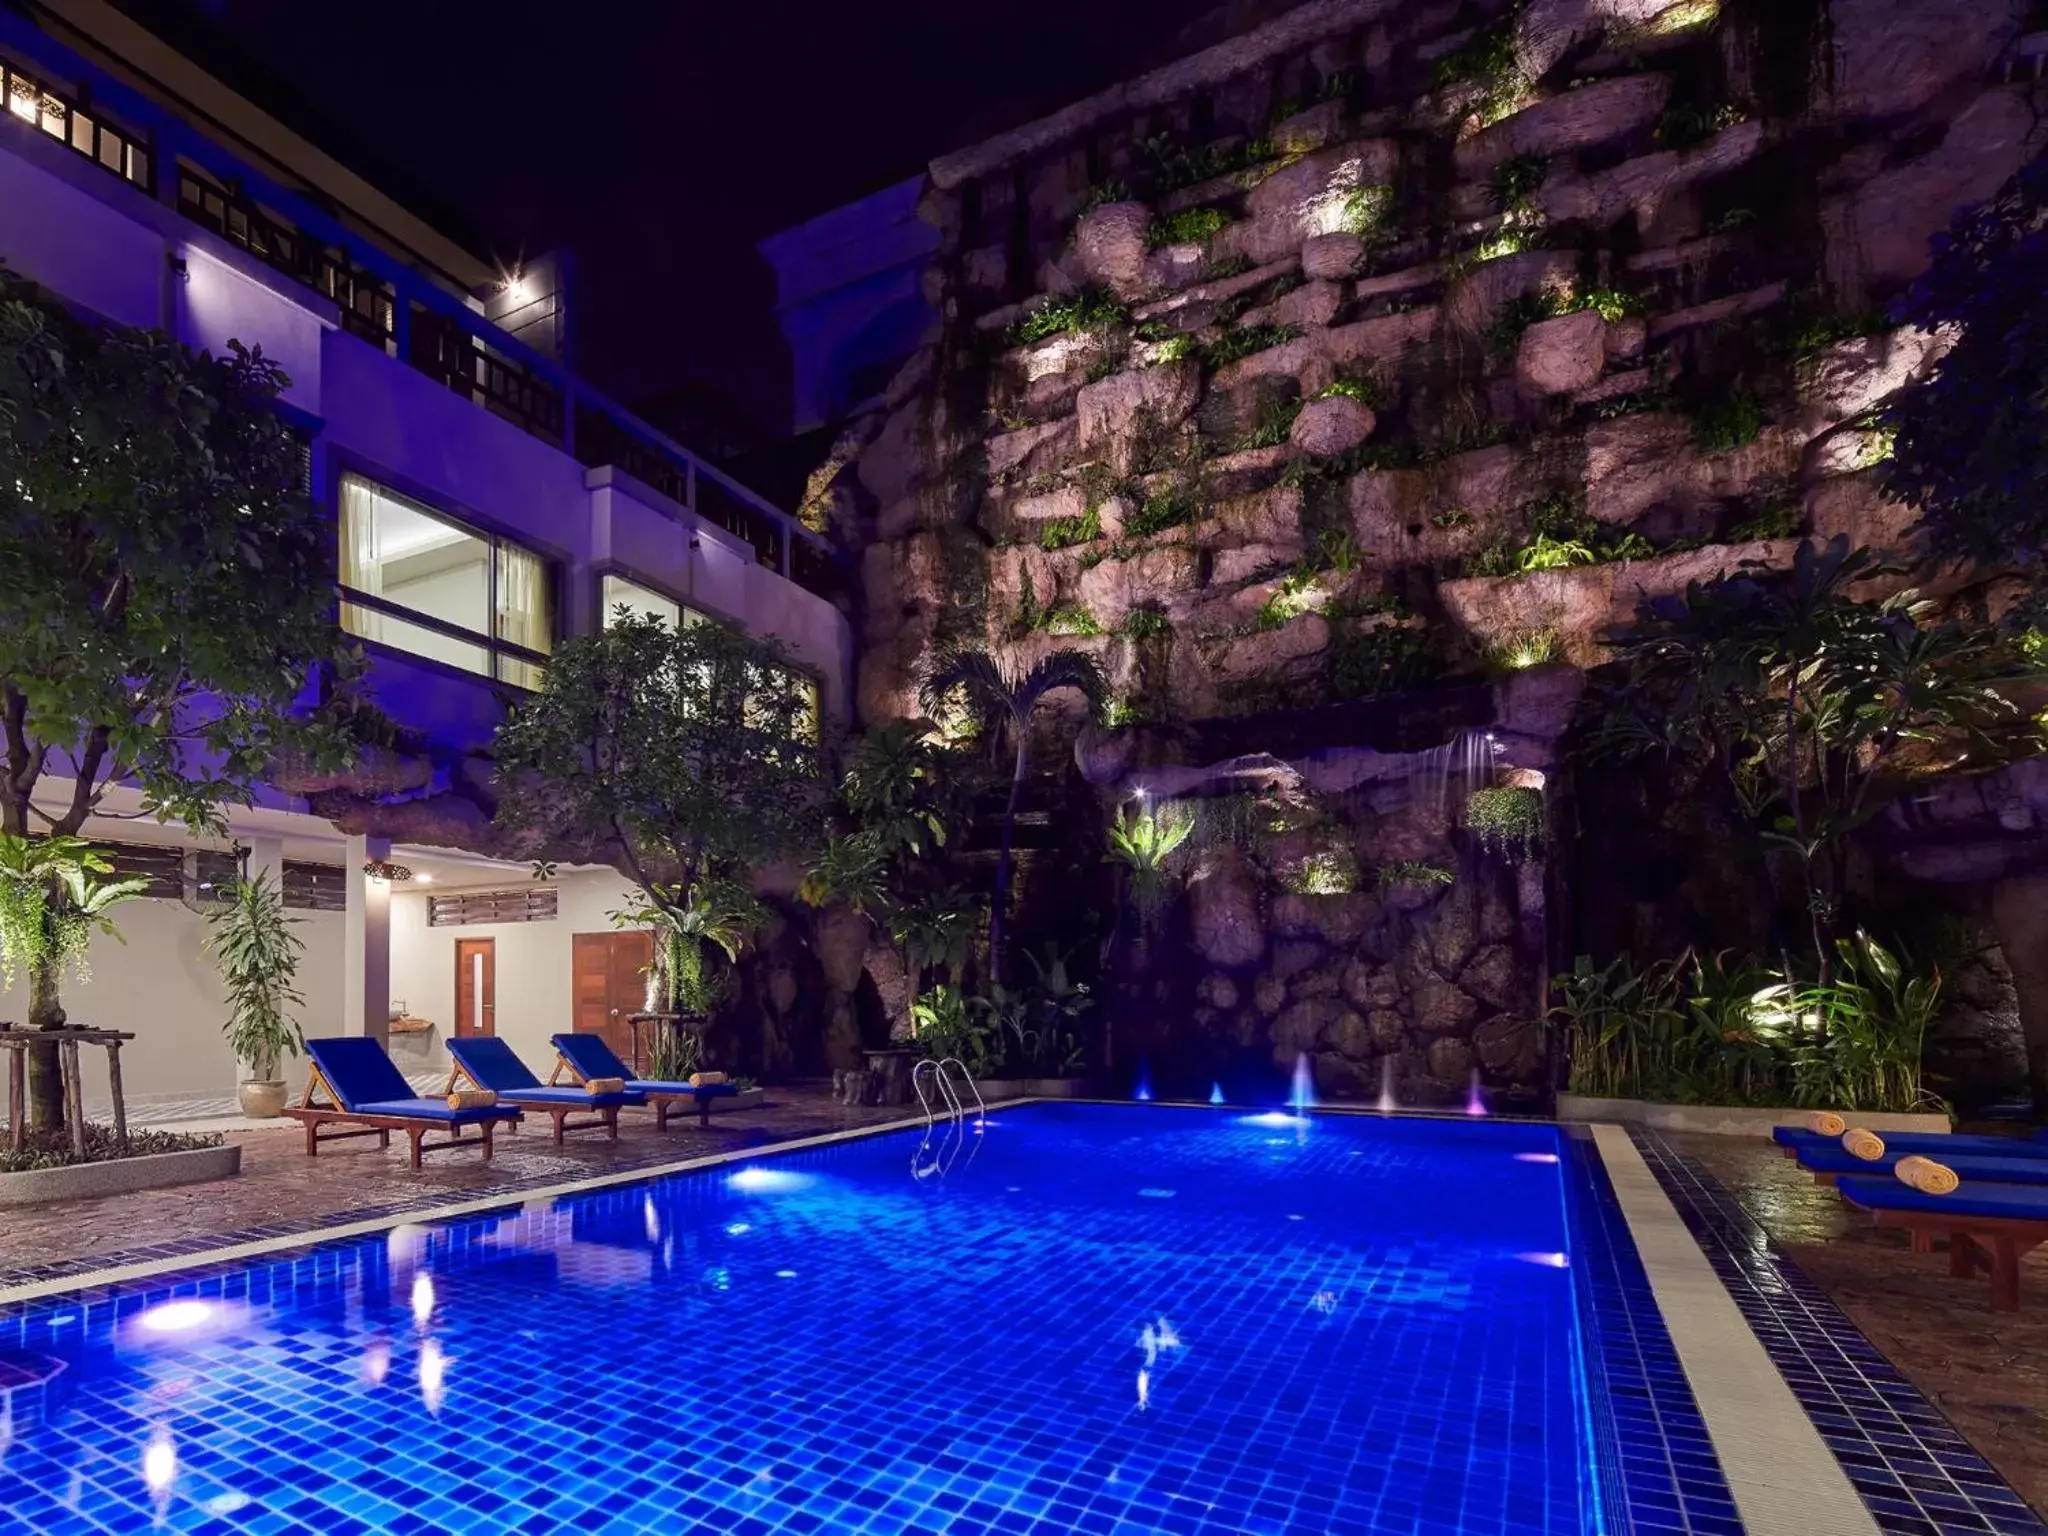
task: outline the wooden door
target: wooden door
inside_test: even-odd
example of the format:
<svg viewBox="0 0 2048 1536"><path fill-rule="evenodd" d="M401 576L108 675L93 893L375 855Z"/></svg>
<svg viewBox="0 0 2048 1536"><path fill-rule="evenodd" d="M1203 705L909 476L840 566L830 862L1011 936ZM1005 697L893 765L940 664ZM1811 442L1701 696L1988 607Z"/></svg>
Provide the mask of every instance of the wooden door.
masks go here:
<svg viewBox="0 0 2048 1536"><path fill-rule="evenodd" d="M456 1015L453 1033L457 1037L495 1034L495 938L458 938L455 947L456 979Z"/></svg>
<svg viewBox="0 0 2048 1536"><path fill-rule="evenodd" d="M636 1067L629 1016L644 1009L646 984L645 971L652 958L652 936L642 929L618 932L575 934L572 940L573 1026L576 1031L601 1034L621 1057Z"/></svg>

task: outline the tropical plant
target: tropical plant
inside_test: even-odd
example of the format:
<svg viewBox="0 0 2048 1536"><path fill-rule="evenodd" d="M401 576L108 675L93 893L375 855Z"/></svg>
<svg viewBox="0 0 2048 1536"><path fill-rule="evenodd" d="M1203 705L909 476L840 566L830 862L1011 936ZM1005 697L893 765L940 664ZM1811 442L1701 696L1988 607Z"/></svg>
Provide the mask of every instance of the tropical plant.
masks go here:
<svg viewBox="0 0 2048 1536"><path fill-rule="evenodd" d="M1484 850L1515 861L1526 860L1540 851L1548 835L1543 794L1540 789L1512 786L1484 788L1473 791L1467 799L1465 822Z"/></svg>
<svg viewBox="0 0 2048 1536"><path fill-rule="evenodd" d="M987 1075L995 1059L996 1041L991 1027L977 1020L960 988L940 984L918 995L911 1008L914 1041L928 1059L942 1060L957 1056L974 1076Z"/></svg>
<svg viewBox="0 0 2048 1536"><path fill-rule="evenodd" d="M303 494L300 443L276 408L286 379L273 361L231 342L225 356L194 355L168 334L96 323L0 267L0 459L5 511L0 524L0 733L6 744L6 771L0 774L0 833L76 837L114 784L138 790L144 813L197 830L220 831L226 807L246 803L281 755L327 770L345 768L354 748L348 722L361 661L334 621L334 524ZM29 1052L30 1124L45 1127L61 1121L55 1046ZM47 1026L62 1013L58 975L46 968L31 980L30 1024ZM62 883L50 884L50 900L63 907Z"/></svg>
<svg viewBox="0 0 2048 1536"><path fill-rule="evenodd" d="M933 667L922 680L921 699L927 713L938 714L957 691L977 717L1008 738L1015 757L1002 826L1000 850L990 914L989 963L992 981L1002 981L1004 921L1011 882L1015 817L1028 769L1029 730L1040 705L1053 693L1068 689L1082 694L1091 712L1100 712L1109 691L1095 658L1067 648L1050 653L1021 675L1006 671L983 650L960 650Z"/></svg>
<svg viewBox="0 0 2048 1536"><path fill-rule="evenodd" d="M1134 815L1122 804L1107 832L1108 858L1125 868L1132 904L1144 922L1150 923L1164 904L1170 880L1169 861L1195 830L1195 816L1177 802L1168 801L1152 806L1140 795Z"/></svg>
<svg viewBox="0 0 2048 1536"><path fill-rule="evenodd" d="M1787 858L1795 869L1820 979L1826 981L1835 956L1830 937L1848 836L1876 816L1910 782L1900 771L1906 752L1946 769L1991 760L2019 745L2027 723L1993 685L2009 663L1996 634L1959 623L1933 621L1931 609L1910 592L1879 600L1853 596L1854 585L1885 572L1872 556L1839 537L1823 548L1803 543L1783 580L1741 575L1691 585L1683 595L1644 601L1636 624L1616 638L1617 680L1595 693L1586 750L1594 757L1663 754L1703 769L1741 821L1753 828L1763 851Z"/></svg>
<svg viewBox="0 0 2048 1536"><path fill-rule="evenodd" d="M1073 979L1068 955L1050 942L1044 945L1042 954L1027 952L1025 957L1035 972L1028 990L1033 1037L1019 1042L1024 1064L1030 1075L1068 1075L1078 1069L1085 1055L1079 1032L1082 1018L1094 1008L1095 1000L1086 984Z"/></svg>
<svg viewBox="0 0 2048 1536"><path fill-rule="evenodd" d="M931 970L942 966L955 975L964 967L971 948L973 934L981 922L977 901L958 887L940 887L894 909L889 916L889 934L904 954L913 997L921 991L923 978Z"/></svg>
<svg viewBox="0 0 2048 1536"><path fill-rule="evenodd" d="M1922 510L1921 531L1933 555L2022 567L2038 576L2048 558L2048 460L2038 446L2048 438L2048 403L2037 383L2048 371L2048 288L2039 277L2048 254L2048 154L2024 166L1989 202L1960 212L1946 231L1935 236L1929 267L1895 308L1897 318L1924 331L1940 331L1953 342L1930 379L1893 397L1882 414L1897 435L1886 477L1891 494Z"/></svg>
<svg viewBox="0 0 2048 1536"><path fill-rule="evenodd" d="M54 985L66 974L81 981L87 978L87 952L92 933L121 938L110 916L111 909L148 889L147 879L106 880L113 867L107 855L85 839L65 834L28 838L0 832L0 985L11 987L19 975L27 974L31 989L31 1015L63 1022L55 1003ZM46 986L52 989L46 998L39 990Z"/></svg>
<svg viewBox="0 0 2048 1536"><path fill-rule="evenodd" d="M514 709L496 737L499 818L530 839L619 860L648 904L682 925L703 920L692 913L705 901L731 906L732 885L766 862L802 851L821 838L825 793L813 707L782 647L713 621L675 627L649 615L627 615L597 633L569 639L556 648L538 695Z"/></svg>
<svg viewBox="0 0 2048 1536"><path fill-rule="evenodd" d="M880 837L871 829L849 834L828 836L819 854L807 867L797 895L809 906L822 907L838 902L869 918L885 916L890 907L890 891Z"/></svg>
<svg viewBox="0 0 2048 1536"><path fill-rule="evenodd" d="M647 929L654 938L654 956L650 967L660 1006L652 1011L710 1014L724 998L728 981L722 974L706 971L707 947L723 955L728 963L736 962L750 936L767 918L767 909L742 882L734 878L705 875L689 887L663 886L630 892L627 906L609 914L615 926Z"/></svg>
<svg viewBox="0 0 2048 1536"><path fill-rule="evenodd" d="M1752 958L1686 953L1638 969L1625 953L1601 968L1582 955L1570 974L1554 979L1552 1020L1565 1031L1572 1092L1601 1097L1648 1098L1671 1102L1819 1106L1868 1111L1920 1109L1929 1102L1920 1081L1923 1038L1937 1010L1941 979L1934 969L1918 972L1865 932L1838 940L1833 979L1819 980Z"/></svg>
<svg viewBox="0 0 2048 1536"><path fill-rule="evenodd" d="M280 1057L299 1054L304 1044L303 1031L294 1013L305 1001L293 984L305 942L293 931L302 920L287 913L281 889L264 869L252 877L233 879L205 914L209 930L204 946L218 967L226 991L229 1013L222 1030L236 1059L247 1066L251 1081L276 1081Z"/></svg>

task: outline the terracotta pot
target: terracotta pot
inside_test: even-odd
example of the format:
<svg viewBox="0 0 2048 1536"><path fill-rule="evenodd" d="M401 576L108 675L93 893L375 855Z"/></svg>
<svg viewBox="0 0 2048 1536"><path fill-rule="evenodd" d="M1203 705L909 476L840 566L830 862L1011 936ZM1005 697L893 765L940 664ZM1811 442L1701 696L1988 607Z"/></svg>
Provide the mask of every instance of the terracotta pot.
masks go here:
<svg viewBox="0 0 2048 1536"><path fill-rule="evenodd" d="M288 1095L287 1083L280 1080L245 1080L238 1083L236 1098L245 1117L255 1119L277 1118L285 1107Z"/></svg>

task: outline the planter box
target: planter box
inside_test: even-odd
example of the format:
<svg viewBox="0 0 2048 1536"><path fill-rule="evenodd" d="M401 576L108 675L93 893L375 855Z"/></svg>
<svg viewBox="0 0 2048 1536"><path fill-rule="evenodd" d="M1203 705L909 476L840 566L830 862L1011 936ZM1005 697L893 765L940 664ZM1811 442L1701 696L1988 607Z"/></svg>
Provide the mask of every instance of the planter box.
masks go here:
<svg viewBox="0 0 2048 1536"><path fill-rule="evenodd" d="M1086 1096L1087 1080L1082 1078L1052 1078L1048 1079L1023 1079L987 1080L978 1082L984 1101L991 1104L1027 1097L1078 1098Z"/></svg>
<svg viewBox="0 0 2048 1536"><path fill-rule="evenodd" d="M766 1100L766 1090L757 1086L739 1092L735 1095L715 1097L710 1101L712 1114L759 1107Z"/></svg>
<svg viewBox="0 0 2048 1536"><path fill-rule="evenodd" d="M1767 1137L1776 1126L1804 1126L1807 1109L1674 1104L1640 1100L1587 1097L1562 1093L1557 1096L1555 1117L1559 1120L1639 1124L1658 1130ZM1878 1112L1856 1113L1841 1111L1849 1124L1880 1132L1949 1133L1951 1126L1947 1115L1940 1112Z"/></svg>
<svg viewBox="0 0 2048 1536"><path fill-rule="evenodd" d="M211 1181L239 1174L243 1148L236 1144L21 1172L0 1174L0 1207L72 1201L148 1189Z"/></svg>

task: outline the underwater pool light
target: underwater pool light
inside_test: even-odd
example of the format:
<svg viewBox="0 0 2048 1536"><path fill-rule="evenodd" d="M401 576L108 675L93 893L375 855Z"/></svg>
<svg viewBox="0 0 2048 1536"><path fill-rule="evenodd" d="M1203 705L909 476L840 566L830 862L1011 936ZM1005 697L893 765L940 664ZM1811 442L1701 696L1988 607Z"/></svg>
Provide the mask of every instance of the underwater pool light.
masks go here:
<svg viewBox="0 0 2048 1536"><path fill-rule="evenodd" d="M1567 1255L1561 1252L1526 1252L1515 1255L1521 1261L1541 1266L1562 1269L1567 1268L1569 1261Z"/></svg>
<svg viewBox="0 0 2048 1536"><path fill-rule="evenodd" d="M760 1167L749 1167L738 1170L727 1178L728 1187L747 1193L788 1193L807 1187L813 1182L813 1176L776 1168Z"/></svg>
<svg viewBox="0 0 2048 1536"><path fill-rule="evenodd" d="M1539 1164L1556 1164L1559 1160L1558 1155L1551 1152L1521 1152L1513 1155L1516 1161Z"/></svg>
<svg viewBox="0 0 2048 1536"><path fill-rule="evenodd" d="M1284 1111L1274 1110L1251 1115L1244 1117L1241 1123L1265 1129L1284 1128L1293 1128L1300 1123L1299 1117Z"/></svg>
<svg viewBox="0 0 2048 1536"><path fill-rule="evenodd" d="M137 1326L145 1332L160 1335L188 1332L214 1322L220 1310L208 1302L194 1299L183 1299L164 1303L143 1312L137 1317Z"/></svg>

